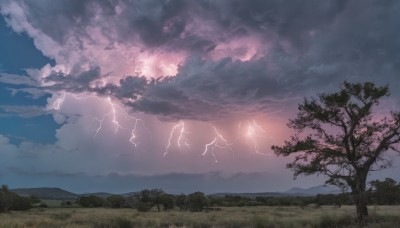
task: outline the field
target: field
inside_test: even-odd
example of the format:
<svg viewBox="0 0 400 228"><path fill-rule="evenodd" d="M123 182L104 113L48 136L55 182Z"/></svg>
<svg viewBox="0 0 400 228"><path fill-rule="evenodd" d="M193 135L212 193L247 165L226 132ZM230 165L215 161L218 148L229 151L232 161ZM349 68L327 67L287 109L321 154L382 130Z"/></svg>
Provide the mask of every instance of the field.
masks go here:
<svg viewBox="0 0 400 228"><path fill-rule="evenodd" d="M133 209L78 208L34 208L28 211L22 212L12 212L0 214L0 227L41 227L45 228L56 227L74 227L78 228L89 227L100 228L113 227L117 228L134 227L246 227L357 227L354 221L354 214L355 208L352 206L342 206L341 208L327 207L307 207L303 209L299 207L225 207L218 211L202 212L195 213L178 211L162 212L138 212ZM400 206L376 206L369 208L371 220L366 227L400 227Z"/></svg>

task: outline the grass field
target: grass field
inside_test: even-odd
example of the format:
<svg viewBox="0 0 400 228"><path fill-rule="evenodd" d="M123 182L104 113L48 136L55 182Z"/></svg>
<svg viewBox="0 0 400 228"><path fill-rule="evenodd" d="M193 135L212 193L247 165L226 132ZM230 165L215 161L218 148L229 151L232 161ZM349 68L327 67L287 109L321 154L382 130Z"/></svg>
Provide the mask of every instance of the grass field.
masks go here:
<svg viewBox="0 0 400 228"><path fill-rule="evenodd" d="M304 209L297 207L235 207L223 208L219 211L203 212L196 213L176 211L166 212L138 212L133 209L112 209L98 208L94 209L82 208L48 208L46 209L36 208L23 212L13 212L0 214L0 227L41 227L45 228L56 227L92 227L96 228L117 227L121 228L130 227L231 227L327 227L357 227L354 221L355 208L352 206L342 206L341 208L327 207L307 207ZM400 227L400 206L378 206L369 208L371 220L366 227Z"/></svg>

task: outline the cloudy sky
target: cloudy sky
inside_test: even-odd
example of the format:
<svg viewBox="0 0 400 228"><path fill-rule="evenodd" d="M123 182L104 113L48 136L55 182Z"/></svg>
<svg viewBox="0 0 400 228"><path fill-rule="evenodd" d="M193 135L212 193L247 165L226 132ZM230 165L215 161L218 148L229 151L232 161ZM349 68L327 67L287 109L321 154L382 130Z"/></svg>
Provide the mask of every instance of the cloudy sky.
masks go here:
<svg viewBox="0 0 400 228"><path fill-rule="evenodd" d="M30 1L0 0L0 182L12 187L59 187L75 192L106 191L119 193L149 188L162 188L170 192L190 192L198 190L208 193L226 191L239 192L280 191L295 187L309 187L325 183L323 177L303 177L293 180L291 171L284 167L292 158L277 157L270 149L271 145L279 145L293 133L286 126L288 120L296 115L297 105L305 97L310 97L322 92L333 91L345 80L352 82L372 81L380 85L389 85L392 96L381 103L384 110L399 109L400 89L400 2L387 0L286 1L274 0L196 0L191 1L171 0L100 1L60 0L44 0ZM400 180L400 162L392 168L373 175L369 178L391 177Z"/></svg>

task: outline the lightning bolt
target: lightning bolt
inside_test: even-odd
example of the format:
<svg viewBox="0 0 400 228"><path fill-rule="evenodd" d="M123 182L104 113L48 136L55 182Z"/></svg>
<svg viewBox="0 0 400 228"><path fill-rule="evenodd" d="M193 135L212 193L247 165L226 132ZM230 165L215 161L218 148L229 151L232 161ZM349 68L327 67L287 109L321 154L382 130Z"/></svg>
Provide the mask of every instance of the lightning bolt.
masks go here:
<svg viewBox="0 0 400 228"><path fill-rule="evenodd" d="M217 138L215 137L211 142L206 144L205 147L205 149L203 153L202 152L202 156L205 156L209 150L210 149L211 149L211 153L213 157L215 162L217 163L218 161L214 152L214 148L216 144Z"/></svg>
<svg viewBox="0 0 400 228"><path fill-rule="evenodd" d="M231 143L230 145L227 141L218 130L214 125L213 127L214 131L217 136L217 139L221 139L220 140L224 145L221 146L220 144L219 146L217 142L216 146L223 149L227 148L231 149Z"/></svg>
<svg viewBox="0 0 400 228"><path fill-rule="evenodd" d="M107 101L110 105L111 109L109 113L105 115L111 115L112 117L112 122L115 126L114 134L115 133L117 133L121 127L122 128L123 128L119 122L116 116L117 116L117 113L115 107L116 106L112 101L110 97L107 97Z"/></svg>
<svg viewBox="0 0 400 228"><path fill-rule="evenodd" d="M98 129L95 131L94 140L102 128L102 124L105 119L106 116L112 116L111 120L115 127L114 133L117 133L119 129L127 129L122 127L117 118L117 113L116 108L122 109L122 108L114 104L108 96L107 101L108 104L110 104L111 109L109 113L105 114L102 118L95 117L91 117L99 123ZM134 119L134 125L130 133L130 135L129 142L135 146L136 148L138 143L136 142L137 136L136 132L138 127L138 123L143 121L143 120L127 114L128 113L124 113L131 119Z"/></svg>
<svg viewBox="0 0 400 228"><path fill-rule="evenodd" d="M205 148L203 154L202 152L202 156L204 156L209 152L207 151L211 151L211 155L213 156L215 162L219 162L218 161L214 152L214 148L216 147L222 149L228 149L232 150L231 146L228 142L218 130L215 126L212 126L215 134L215 136L213 140L205 145ZM219 142L223 144L221 146L219 143Z"/></svg>
<svg viewBox="0 0 400 228"><path fill-rule="evenodd" d="M114 134L118 133L121 129L128 131L130 134L128 138L130 143L137 148L138 143L137 141L138 137L137 133L139 125L142 120L128 114L124 109L119 106L109 97L106 97L105 102L109 107L109 112L100 117L95 117L91 116L98 124L93 137L95 142L98 135L103 128L104 121L109 119L114 126ZM259 142L260 138L266 138L262 136L267 132L254 120L248 122L247 126L242 125L242 123L239 123L239 133L245 128L245 132L244 135L247 143L252 145L256 154L269 155L261 152ZM187 136L186 135L190 132L186 132L185 121L180 121L172 127L168 138L168 142L165 148L164 156L166 156L171 148L172 144L176 142L176 146L180 149L184 147L191 149ZM210 141L204 145L204 150L201 155L206 156L209 152L217 163L218 161L215 152L215 148L232 150L231 145L228 141L219 131L216 126L212 126L214 136L211 141ZM134 121L132 129L130 131L122 126L119 120L121 117L119 113L121 109L123 112L123 118L129 118ZM59 97L51 105L54 110L60 110L61 106L66 98L66 92L62 92ZM74 94L68 94L77 100L80 100L88 96L81 97Z"/></svg>
<svg viewBox="0 0 400 228"><path fill-rule="evenodd" d="M52 105L54 110L60 110L60 108L65 99L66 95L65 92L63 92L61 97L55 100Z"/></svg>
<svg viewBox="0 0 400 228"><path fill-rule="evenodd" d="M93 120L97 121L99 124L99 125L96 131L95 132L93 139L94 137L94 141L96 141L96 138L100 130L101 130L104 119L103 117L102 119L95 117L91 116Z"/></svg>
<svg viewBox="0 0 400 228"><path fill-rule="evenodd" d="M179 135L177 143L179 148L181 148L181 144L182 140L184 144L189 150L190 148L190 146L186 137L185 136L188 132L185 131L185 126L183 120L181 123L181 127L179 133Z"/></svg>
<svg viewBox="0 0 400 228"><path fill-rule="evenodd" d="M259 125L257 123L254 119L251 123L249 120L248 124L246 132L245 131L246 142L251 141L255 152L256 154L265 155L270 155L265 153L260 152L258 141L257 139L260 138L264 138L263 135L265 132L265 130Z"/></svg>
<svg viewBox="0 0 400 228"><path fill-rule="evenodd" d="M135 120L133 129L131 131L131 136L129 140L131 144L132 144L136 147L137 147L137 143L136 140L137 136L136 133L137 127L139 122L142 122L142 120L132 116L128 115L130 118Z"/></svg>
<svg viewBox="0 0 400 228"><path fill-rule="evenodd" d="M114 134L118 133L120 129L129 130L123 127L120 122L118 118L120 109L124 115L123 117L126 118L133 119L134 121L133 127L130 132L129 142L136 147L138 146L137 139L137 130L139 126L139 122L142 122L144 128L147 129L144 124L142 120L133 116L129 115L124 109L116 104L110 97L105 98L105 102L109 107L109 111L105 114L100 117L90 115L91 118L99 124L95 131L93 138L95 142L98 135L103 128L103 124L106 119L110 119L111 123L115 126L114 130ZM51 105L54 110L60 110L62 104L66 98L66 92L62 92L61 96L52 103ZM81 95L73 94L67 94L72 96L74 99L79 100L86 99L90 97L96 97L95 95L87 94L79 94ZM185 132L183 124L182 127L179 139L179 146L184 139L183 135ZM188 146L187 142L183 143Z"/></svg>
<svg viewBox="0 0 400 228"><path fill-rule="evenodd" d="M168 153L168 151L172 144L172 142L171 144L175 132L178 132L179 134L177 138L177 144L178 148L181 148L183 143L189 150L190 148L190 144L189 146L188 139L184 136L189 132L186 132L184 123L185 122L181 121L179 123L173 126L170 132L167 145L165 150L164 155L165 157Z"/></svg>

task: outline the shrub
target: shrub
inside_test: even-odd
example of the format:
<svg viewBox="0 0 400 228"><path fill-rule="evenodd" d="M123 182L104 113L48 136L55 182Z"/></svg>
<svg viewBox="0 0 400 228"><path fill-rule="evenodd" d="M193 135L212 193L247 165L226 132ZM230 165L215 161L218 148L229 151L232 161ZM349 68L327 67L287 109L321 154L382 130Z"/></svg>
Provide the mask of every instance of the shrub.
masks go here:
<svg viewBox="0 0 400 228"><path fill-rule="evenodd" d="M204 194L205 193L199 192L194 192L196 193L189 194L188 197L188 207L190 211L194 212L198 212L203 210L203 208L207 206L207 199Z"/></svg>
<svg viewBox="0 0 400 228"><path fill-rule="evenodd" d="M185 194L181 194L177 196L176 195L175 202L176 206L180 208L181 210L186 209L187 205L187 196Z"/></svg>
<svg viewBox="0 0 400 228"><path fill-rule="evenodd" d="M7 186L8 185L3 185L0 191L0 212L3 212L11 210L19 211L23 210L27 210L31 208L31 199L26 197L22 197L16 194L17 193L10 192Z"/></svg>
<svg viewBox="0 0 400 228"><path fill-rule="evenodd" d="M113 195L108 197L106 198L108 199L106 199L109 206L113 208L120 208L124 205L125 199L124 197L117 195Z"/></svg>
<svg viewBox="0 0 400 228"><path fill-rule="evenodd" d="M103 206L104 202L103 198L97 196L91 195L89 196L83 196L79 198L78 203L80 205L83 207L99 207Z"/></svg>

